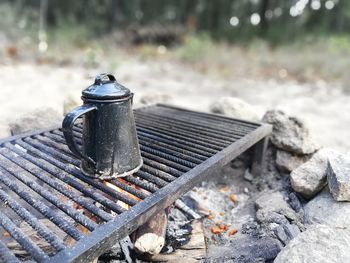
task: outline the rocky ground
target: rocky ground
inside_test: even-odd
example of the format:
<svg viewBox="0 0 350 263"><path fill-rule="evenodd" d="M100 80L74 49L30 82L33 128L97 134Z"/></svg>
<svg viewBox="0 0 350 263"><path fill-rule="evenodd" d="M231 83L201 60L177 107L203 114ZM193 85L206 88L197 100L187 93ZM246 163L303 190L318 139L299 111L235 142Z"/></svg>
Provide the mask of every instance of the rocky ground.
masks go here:
<svg viewBox="0 0 350 263"><path fill-rule="evenodd" d="M205 262L274 262L278 263L293 262L348 262L350 258L347 248L350 244L349 224L347 219L350 196L350 156L342 154L332 149L320 147L312 137L310 132L298 118L291 117L280 111L267 111L262 120L273 125L273 132L266 156L266 165L260 177L253 177L247 169L247 158L242 166L242 160L234 161L229 167L224 168L212 182L204 183L196 190L194 199L211 211L209 216L204 220L204 226L212 231L206 231L208 240L208 256ZM229 225L229 230L219 233L213 232L213 227L223 225ZM236 229L237 233L232 236L230 229ZM236 196L232 203L232 193ZM223 109L232 108L226 105Z"/></svg>

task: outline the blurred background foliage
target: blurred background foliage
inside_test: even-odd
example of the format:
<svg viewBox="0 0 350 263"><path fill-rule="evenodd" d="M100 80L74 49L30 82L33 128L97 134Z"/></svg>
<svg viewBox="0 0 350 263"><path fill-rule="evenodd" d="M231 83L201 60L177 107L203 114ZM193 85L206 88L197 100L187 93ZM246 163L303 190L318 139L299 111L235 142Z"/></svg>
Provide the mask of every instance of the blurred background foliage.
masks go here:
<svg viewBox="0 0 350 263"><path fill-rule="evenodd" d="M164 58L180 60L205 73L215 73L221 77L230 76L258 75L281 78L290 77L299 81L308 81L318 79L349 81L347 72L350 62L347 58L350 53L350 0L345 0L119 0L0 0L0 45L4 46L7 56L25 58L26 54L38 54L40 64L52 61L61 65L72 63L76 55L85 67L99 67L103 58L109 62L106 68L115 69L123 59L121 54L115 54L122 49L143 60ZM72 48L76 48L84 53L71 52Z"/></svg>
<svg viewBox="0 0 350 263"><path fill-rule="evenodd" d="M290 41L305 35L340 34L347 34L350 30L350 1L342 0L211 0L94 0L1 0L1 10L4 16L10 16L18 21L18 26L22 28L34 26L40 18L40 7L48 28L69 30L72 26L81 30L79 37L87 37L98 36L119 30L148 25L176 25L188 31L195 32L205 32L215 39L222 39L230 41L247 41L257 37L266 39L274 43L279 43L285 41ZM13 12L8 12L10 7Z"/></svg>

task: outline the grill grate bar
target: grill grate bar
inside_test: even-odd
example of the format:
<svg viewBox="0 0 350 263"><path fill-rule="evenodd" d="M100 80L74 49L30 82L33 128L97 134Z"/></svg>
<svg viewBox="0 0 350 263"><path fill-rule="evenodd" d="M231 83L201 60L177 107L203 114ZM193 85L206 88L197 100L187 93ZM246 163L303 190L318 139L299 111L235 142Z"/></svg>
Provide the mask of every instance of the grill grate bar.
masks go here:
<svg viewBox="0 0 350 263"><path fill-rule="evenodd" d="M190 125L197 126L205 130L215 133L216 131L225 136L231 137L232 135L239 136L243 135L249 132L255 128L251 128L245 127L236 123L231 124L223 122L218 118L216 116L208 122L202 118L197 118L194 116L184 115L180 113L175 116L171 114L165 112L157 113L146 112L147 114L159 116L171 118L172 122L186 123Z"/></svg>
<svg viewBox="0 0 350 263"><path fill-rule="evenodd" d="M161 169L158 169L155 168L151 166L147 165L145 162L141 170L147 172L160 178L166 181L170 182L178 178L164 171L163 171L162 167L163 169L163 165L158 165L159 167ZM151 161L150 161L151 163L153 162ZM180 176L180 175L181 174L177 175Z"/></svg>
<svg viewBox="0 0 350 263"><path fill-rule="evenodd" d="M159 133L156 129L148 130L138 126L137 130L140 135L140 145L144 144L143 141L143 137L152 138L171 145L181 148L186 147L183 149L190 149L190 151L194 151L196 153L200 152L198 153L202 154L207 157L210 157L211 155L216 153L216 151L210 148L207 148L198 144L186 141L187 140L175 138L170 135L170 136L163 133ZM59 135L62 137L60 139L56 137L55 136L55 140L58 140L64 143L63 133L60 131L53 131L53 132L56 136ZM74 134L77 135L77 142L80 146L81 144L81 135L76 133ZM82 131L81 127L77 127L77 131ZM189 157L195 158L193 154L190 154ZM193 162L199 162L200 164L200 159L199 159Z"/></svg>
<svg viewBox="0 0 350 263"><path fill-rule="evenodd" d="M145 136L144 135L139 133L140 143L144 145L153 145L153 147L156 145L162 148L163 149L170 149L182 154L186 156L189 156L195 158L199 161L201 162L207 159L210 156L207 156L203 154L199 154L195 152L192 152L184 148L181 148L177 146L175 146L169 143L165 143L162 141L154 139L153 135L149 137Z"/></svg>
<svg viewBox="0 0 350 263"><path fill-rule="evenodd" d="M212 155L216 153L218 151L211 148L206 147L196 143L191 142L186 139L180 139L176 137L160 132L157 131L153 129L147 129L147 127L137 127L137 131L140 132L140 131L147 134L154 135L160 138L167 139L165 140L176 142L182 145L188 146L192 148L201 150L208 153Z"/></svg>
<svg viewBox="0 0 350 263"><path fill-rule="evenodd" d="M64 153L71 157L75 157L73 154L65 144L59 143L50 138L47 137L49 136L39 135L34 135L33 138L48 146L49 146ZM48 133L43 133L46 134Z"/></svg>
<svg viewBox="0 0 350 263"><path fill-rule="evenodd" d="M152 166L159 169L169 173L173 175L178 176L182 175L184 171L185 172L191 169L187 167L164 158L156 156L146 152L142 152L142 156L144 161L144 163L152 163Z"/></svg>
<svg viewBox="0 0 350 263"><path fill-rule="evenodd" d="M137 197L138 198L143 199L147 197L147 195L130 186L120 182L118 180L114 179L109 182L117 186L123 190ZM55 149L51 149L53 150L49 152L52 154L55 154L59 156L63 160L67 161L76 166L79 166L80 161L71 157L71 155L68 149L65 149L65 147L61 147L61 148L64 153L54 153ZM141 187L145 185L144 182L143 182L136 178L134 178L134 181L132 178L132 183L136 185ZM37 138L35 137L41 138L45 138L44 136L39 135L34 137ZM153 188L147 189L150 187L146 187L147 192L148 191L155 189ZM49 139L44 141L49 142ZM56 143L54 144L61 145L57 143ZM98 200L97 198L94 199ZM125 179L127 178L122 178ZM64 179L67 180L69 179Z"/></svg>
<svg viewBox="0 0 350 263"><path fill-rule="evenodd" d="M51 132L47 132L43 133L43 137L44 136L60 144L64 144L65 143L65 139L63 138L62 133L59 133L58 135L52 131ZM71 154L73 158L73 156L75 155Z"/></svg>
<svg viewBox="0 0 350 263"><path fill-rule="evenodd" d="M10 147L20 155L21 155L34 163L39 167L51 174L58 179L81 192L87 196L94 199L99 202L106 205L110 208L121 212L124 211L120 206L116 205L108 199L100 194L96 192L68 176L68 174L54 168L50 165L45 164L44 161L36 159L28 154L21 152L14 147L8 146ZM89 203L88 199L75 195L68 190L68 186L66 185L67 190L63 189L57 189L60 191L65 192L69 191L65 195L81 205L86 209L92 213L99 217L105 221L112 219L110 215L104 211ZM46 178L47 182L51 182L49 178ZM18 142L22 146L26 145L21 143L23 142ZM59 184L56 183L56 186L59 187Z"/></svg>
<svg viewBox="0 0 350 263"><path fill-rule="evenodd" d="M167 179L169 182L177 178L163 172L157 170L153 168L146 165L144 165L142 169L146 171L150 171L151 172L158 177L165 179ZM55 152L56 151L55 149L51 149L50 152L50 154L54 154L62 159L63 159L76 166L78 166L80 162L76 159L70 157L64 154ZM152 180L159 183L160 182L162 183L164 181L160 181L152 177ZM150 173L147 178L149 178L149 176L152 176ZM136 203L137 202L133 199L130 200L132 200ZM31 139L27 138L29 139L25 139L26 141ZM45 147L44 151L47 150ZM133 194L130 192L129 192L129 193Z"/></svg>
<svg viewBox="0 0 350 263"><path fill-rule="evenodd" d="M28 240L23 240L16 228L23 232L22 228L13 224L13 231L9 233L31 257L31 260L50 262L80 262L98 256L117 240L133 231L157 211L169 206L180 196L202 180L209 177L213 168L222 166L264 138L272 129L266 125L256 124L212 114L197 113L172 107L154 106L135 110L136 128L144 164L139 171L130 176L103 181L97 178L88 177L81 172L80 166L81 162L70 150L67 145L61 129L48 130L9 138L0 142L0 201L9 205L0 215L0 226L11 228L8 221L13 220L27 223L42 242L49 245L48 250L39 248L28 247L27 242L35 244L35 240L28 236ZM19 262L8 245L0 242L0 260ZM80 119L73 128L74 136L79 148L82 144L82 123ZM41 220L46 218L56 225L53 229Z"/></svg>
<svg viewBox="0 0 350 263"><path fill-rule="evenodd" d="M214 122L222 125L223 123L240 127L244 127L248 129L254 129L260 126L260 124L249 122L249 121L233 119L229 117L222 115L199 112L185 109L172 106L165 106L160 104L154 107L145 108L144 110L148 112L154 112L160 113L165 115L165 113L170 113L172 117L176 117L173 114L175 109L177 117L178 116L184 117L188 117L192 119L203 121L203 119L211 120Z"/></svg>
<svg viewBox="0 0 350 263"><path fill-rule="evenodd" d="M29 193L25 191L10 179L12 177L9 172L4 169L0 165L0 171L1 175L0 177L0 181L8 187L30 205L44 215L65 232L76 240L79 240L85 236L79 231L68 221L63 218L54 210L48 207L41 201L33 198Z"/></svg>
<svg viewBox="0 0 350 263"><path fill-rule="evenodd" d="M167 159L161 158L158 156L151 154L147 152L142 152L143 159L145 164L148 164L153 167L159 169L163 171L171 174L175 176L180 176L184 171L188 171L189 169L188 167ZM200 163L201 161L202 160L198 160L194 157L189 154L184 154L184 153L171 150L169 151L167 146L167 148L160 146L160 150L165 152L169 152L171 154L176 155L181 157L185 156L195 163ZM141 140L141 145L146 147L153 148L152 147L157 149L158 147L149 142L145 142L142 138ZM82 131L81 128L76 127L78 132ZM80 133L79 134L78 138L82 138ZM63 136L62 139L63 141ZM167 165L162 165L165 164Z"/></svg>
<svg viewBox="0 0 350 263"><path fill-rule="evenodd" d="M168 150L169 154L172 154L189 161L195 163L200 163L205 160L212 155L204 150L195 149L191 146L187 146L182 143L176 142L170 138L171 139L165 139L160 137L156 135L151 134L148 132L144 132L138 128L138 134L139 140L141 145L145 145L146 146L151 145L153 149L159 147L161 152L162 151L166 152ZM63 136L59 137L58 138L58 134L62 135L62 133L57 133L55 134L49 134L46 136L50 137L59 142L65 143ZM82 131L82 127L75 126L73 129L78 132ZM149 143L152 142L152 144Z"/></svg>
<svg viewBox="0 0 350 263"><path fill-rule="evenodd" d="M165 129L158 127L150 127L149 125L138 122L135 126L146 129L150 132L161 132L162 136L163 135L171 136L173 139L175 138L193 143L199 146L207 147L205 148L208 149L213 149L217 151L221 150L223 148L222 147L208 141L208 140L201 138L199 140L199 136L198 135L196 139L195 136L191 136L190 134L179 134L175 133L170 130Z"/></svg>
<svg viewBox="0 0 350 263"><path fill-rule="evenodd" d="M112 183L123 190L137 197L138 198L143 199L147 197L147 195L141 192L130 186L120 182L115 179L110 181L110 183ZM72 164L76 166L79 166L80 161L71 157L71 155L68 149L69 148L65 149L65 147L60 147L61 149L64 153L59 154L60 158L71 163ZM36 136L34 136L34 137L39 139L46 138L40 135ZM52 154L56 154L57 155L59 153L54 153L55 149L51 149L53 150L49 152ZM71 180L69 179L71 178L65 178L62 180L67 181ZM44 140L42 141L49 142L50 142L50 140ZM55 143L56 145L60 145L61 144ZM74 187L77 188L81 189L81 187ZM98 200L100 199L96 198L94 199ZM25 139L26 141L30 139Z"/></svg>
<svg viewBox="0 0 350 263"><path fill-rule="evenodd" d="M157 114L152 114L144 113L140 112L140 113L135 114L137 122L144 121L147 123L151 123L152 125L157 127L159 125L177 130L190 132L194 132L200 134L205 138L210 138L210 139L219 143L227 143L227 141L232 141L235 139L239 138L239 136L232 132L228 133L221 131L211 130L207 128L201 128L200 126L192 124L189 125L187 121L180 121L174 118L165 119L161 117Z"/></svg>
<svg viewBox="0 0 350 263"><path fill-rule="evenodd" d="M113 179L109 181L111 183L125 191L133 195L142 200L143 199L144 199L149 195L145 193L140 191L141 190L136 189L133 187L125 183L121 183L126 180L125 179L125 178L121 179Z"/></svg>
<svg viewBox="0 0 350 263"><path fill-rule="evenodd" d="M0 240L0 262L13 263L18 263L20 262L12 252L13 251L10 251L4 243Z"/></svg>
<svg viewBox="0 0 350 263"><path fill-rule="evenodd" d="M11 166L11 162L5 160L6 154L2 148L0 151L1 156L0 158L2 166L8 164L3 168L10 172L13 176L47 200L53 204L75 220L91 231L97 227L97 224L77 210L61 201L61 200L50 191L44 188L37 183L29 179L28 175L29 173L12 165Z"/></svg>
<svg viewBox="0 0 350 263"><path fill-rule="evenodd" d="M49 243L58 251L62 250L66 247L62 241L50 230L45 226L35 217L26 209L17 202L12 198L8 196L8 194L4 191L0 189L0 199L8 206L18 215L24 220L41 236Z"/></svg>
<svg viewBox="0 0 350 263"><path fill-rule="evenodd" d="M53 188L76 202L92 213L100 217L105 221L107 221L113 218L111 215L91 204L88 199L76 194L64 185L57 180L59 177L65 182L69 182L69 185L74 187L76 189L82 189L86 186L80 184L68 177L64 175L59 175L63 173L60 171L55 173L50 169L42 170L44 169L38 168L41 166L36 166L29 162L27 162L22 159L18 158L14 158L14 155L10 155L9 157L12 160L24 169L25 169L33 175L52 187ZM46 171L46 170L50 172L57 179L54 180ZM13 149L17 152L21 150ZM20 152L21 156L25 155Z"/></svg>
<svg viewBox="0 0 350 263"><path fill-rule="evenodd" d="M143 189L148 191L152 193L156 191L158 189L155 184L147 181L141 180L137 178L135 178L137 177L132 175L130 176L124 177L123 179L128 182L142 188Z"/></svg>
<svg viewBox="0 0 350 263"><path fill-rule="evenodd" d="M140 149L144 152L141 153L145 160L145 163L148 163L156 168L158 168L163 171L169 173L173 173L173 175L177 176L181 175L179 170L186 171L187 171L195 166L195 164L185 160L181 158L182 156L183 155L174 156L170 154L165 153L162 151L143 145L141 141ZM155 162L154 161L156 161L162 163L166 163L170 166L176 167L175 169L179 168L178 169L178 171L175 170L170 167L165 168L164 166L160 166ZM56 134L60 134L62 142L64 140L62 132L56 132ZM81 144L81 138L76 138L78 144ZM81 137L81 134L79 134L79 137ZM153 159L153 161L152 160L148 159ZM167 171L163 170L166 169Z"/></svg>
<svg viewBox="0 0 350 263"><path fill-rule="evenodd" d="M201 141L197 135L197 138L188 138L187 136L179 135L175 135L171 132L164 131L157 128L152 128L146 125L140 125L136 123L137 130L139 133L139 131L143 132L147 134L152 134L169 140L178 142L185 145L189 146L192 148L199 149L205 151L209 153L214 154L222 149L223 148L204 141ZM57 135L61 135L63 136L61 131L56 130L52 132ZM82 137L78 134L77 143L81 145L81 139L78 137ZM82 127L81 124L76 125L80 128Z"/></svg>
<svg viewBox="0 0 350 263"><path fill-rule="evenodd" d="M32 242L30 238L25 235L22 230L15 225L8 217L1 212L0 213L0 225L18 242L24 249L28 251L33 258L37 261L41 262L47 259L48 259L48 255L45 254L36 244Z"/></svg>
<svg viewBox="0 0 350 263"><path fill-rule="evenodd" d="M156 147L152 148L141 144L139 148L143 151L154 155L160 157L173 161L187 167L192 168L196 166L195 162L193 161L196 161L192 158L187 157L186 159L182 159L183 155L179 153L173 152L171 150L165 151L158 150ZM190 160L190 161L188 160L189 158ZM173 155L170 154L172 153Z"/></svg>
<svg viewBox="0 0 350 263"><path fill-rule="evenodd" d="M144 141L150 141L155 145L159 145L169 149L172 149L181 153L185 154L189 153L189 155L203 161L210 157L212 155L211 154L205 151L198 149L196 149L190 146L171 140L160 137L159 136L148 133L146 133L138 129L138 133L140 140L141 145Z"/></svg>
<svg viewBox="0 0 350 263"><path fill-rule="evenodd" d="M153 130L160 131L167 133L182 139L182 138L186 137L193 141L193 142L197 141L198 136L202 137L200 139L202 143L206 143L208 147L208 145L213 145L214 148L218 150L223 148L225 147L233 141L225 141L227 142L217 140L214 138L209 138L211 137L205 135L201 135L200 132L196 132L184 130L182 129L178 129L172 126L166 125L162 125L158 123L153 122L153 121L149 122L142 120L144 121L139 121L138 124L140 126L144 125Z"/></svg>
<svg viewBox="0 0 350 263"><path fill-rule="evenodd" d="M170 137L173 141L175 138L191 142L195 144L199 147L200 146L206 147L206 151L211 151L211 149L221 150L225 146L221 145L219 146L214 143L208 139L202 137L194 136L188 133L182 134L178 134L175 132L160 128L159 126L153 127L147 124L143 124L142 122L137 122L136 124L136 128L142 128L147 129L147 133L152 133L160 131L161 131L163 136L164 135L170 136ZM81 137L82 137L80 133L73 133L75 134L77 138L77 142L82 145ZM83 124L79 124L77 125L81 130L82 125ZM57 131L53 131L57 134L61 133ZM226 143L226 146L229 144L230 143Z"/></svg>
<svg viewBox="0 0 350 263"><path fill-rule="evenodd" d="M204 128L192 122L184 121L180 121L177 119L173 118L170 120L165 119L161 115L155 114L145 114L141 112L135 114L136 118L138 122L142 120L147 120L147 123L151 123L155 124L187 131L190 132L194 132L203 136L208 137L212 140L223 143L227 143L227 141L233 141L236 139L240 138L240 134L237 134L231 130L227 132L217 129L211 128L213 129Z"/></svg>
<svg viewBox="0 0 350 263"><path fill-rule="evenodd" d="M55 159L49 154L45 154L41 151L22 141L16 141L17 144L21 146L40 157L46 161L45 165L37 158L32 157L27 154L26 157L31 161L40 167L49 171L56 166L66 172L61 171L55 174L55 176L62 179L63 181L66 180L73 185L74 180L69 180L67 176L70 174L72 174L77 178L90 185L110 195L114 198L119 200L127 204L133 205L137 202L122 194L112 190L106 186L99 182L85 176L75 167L70 164L60 162L60 161ZM118 205L113 201L107 198L95 191L89 187L84 186L78 189L80 191L94 199L113 210L114 212L119 213L126 210ZM54 153L55 149L51 151ZM56 154L59 155L58 151Z"/></svg>
<svg viewBox="0 0 350 263"><path fill-rule="evenodd" d="M154 185L162 187L168 184L167 182L162 179L152 175L150 173L140 170L136 173L136 176L138 176L150 182L156 184Z"/></svg>

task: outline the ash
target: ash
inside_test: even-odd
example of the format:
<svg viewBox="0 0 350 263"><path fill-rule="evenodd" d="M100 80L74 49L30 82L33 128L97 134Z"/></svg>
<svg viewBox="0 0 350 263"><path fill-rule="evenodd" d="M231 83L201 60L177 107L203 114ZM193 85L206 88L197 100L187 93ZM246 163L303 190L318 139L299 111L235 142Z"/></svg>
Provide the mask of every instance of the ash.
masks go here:
<svg viewBox="0 0 350 263"><path fill-rule="evenodd" d="M301 205L298 197L290 192L290 185L284 176L278 172L274 163L276 152L275 148L270 146L267 151L267 162L264 172L265 176L256 178L250 174L252 151L248 151L233 162L219 170L212 176L210 181L204 182L185 195L181 200L185 203L187 207L199 215L205 242L205 255L198 261L209 262L271 262L277 255L286 243L293 237L293 233L288 235L283 233L284 229L295 229L303 228L303 224L295 217L295 221L289 221L293 215L297 215ZM188 213L172 205L169 211L165 245L160 254L165 255L175 253L190 242L193 230L192 223L195 219ZM286 201L278 212L276 212L275 219L261 216L257 218L257 211L262 210L257 207L257 200L264 198L265 194L271 195L271 191L275 193L280 193L283 200L290 200L291 205ZM120 246L116 244L112 251L100 257L99 262L128 262ZM137 255L131 248L129 253L134 262L155 262L149 255ZM212 230L219 226L226 230L218 233ZM261 209L269 209L270 214L272 207L265 207ZM280 236L288 236L281 239ZM285 215L284 212L292 214ZM279 229L277 233L274 229Z"/></svg>

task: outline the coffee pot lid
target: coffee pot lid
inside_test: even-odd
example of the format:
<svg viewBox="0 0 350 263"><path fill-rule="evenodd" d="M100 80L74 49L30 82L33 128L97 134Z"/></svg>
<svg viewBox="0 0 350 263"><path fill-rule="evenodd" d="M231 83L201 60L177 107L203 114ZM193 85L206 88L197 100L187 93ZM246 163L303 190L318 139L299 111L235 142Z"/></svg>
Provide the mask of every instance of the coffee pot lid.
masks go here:
<svg viewBox="0 0 350 263"><path fill-rule="evenodd" d="M101 100L105 100L118 99L123 98L130 95L131 93L129 89L118 83L113 75L109 74L101 74L96 76L94 84L83 90L82 94L83 98Z"/></svg>

